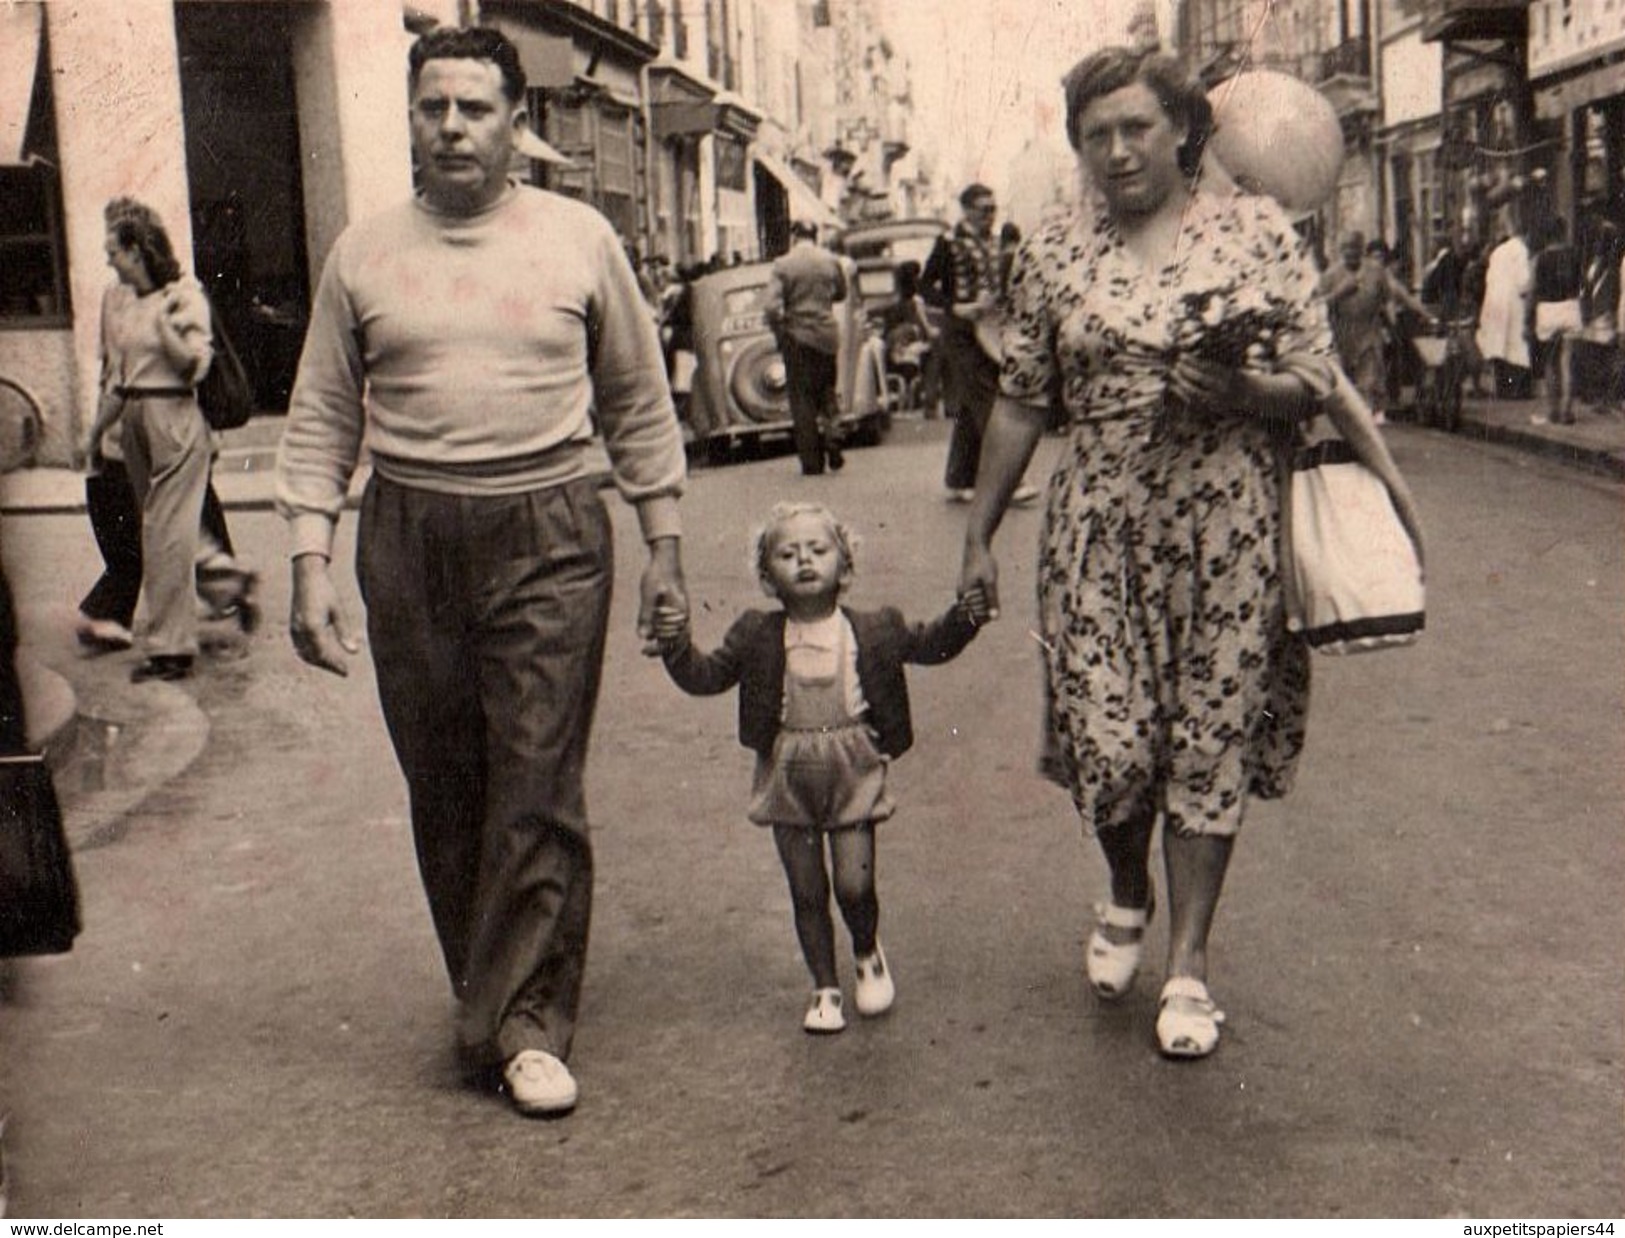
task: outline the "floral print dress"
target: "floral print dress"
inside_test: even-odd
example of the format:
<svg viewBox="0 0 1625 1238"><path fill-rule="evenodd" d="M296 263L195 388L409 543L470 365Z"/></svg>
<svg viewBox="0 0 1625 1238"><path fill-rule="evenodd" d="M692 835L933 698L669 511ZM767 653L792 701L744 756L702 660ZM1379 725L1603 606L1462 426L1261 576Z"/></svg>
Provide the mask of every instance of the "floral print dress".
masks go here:
<svg viewBox="0 0 1625 1238"><path fill-rule="evenodd" d="M1011 280L1012 315L1004 334L1003 393L1042 406L1059 390L1069 419L1069 440L1049 484L1038 581L1052 740L1086 830L1107 829L1161 811L1167 827L1183 833L1234 834L1249 794L1271 799L1287 792L1304 739L1310 677L1306 648L1286 630L1281 587L1278 438L1264 421L1239 409L1232 415L1198 414L1166 398L1168 372L1180 349L1228 339L1230 360L1322 376L1333 347L1312 263L1280 208L1270 199L1198 188L1191 194L1176 256L1164 270L1150 270L1125 246L1097 198L1048 219L1024 244ZM1251 337L1235 349L1236 326Z"/></svg>

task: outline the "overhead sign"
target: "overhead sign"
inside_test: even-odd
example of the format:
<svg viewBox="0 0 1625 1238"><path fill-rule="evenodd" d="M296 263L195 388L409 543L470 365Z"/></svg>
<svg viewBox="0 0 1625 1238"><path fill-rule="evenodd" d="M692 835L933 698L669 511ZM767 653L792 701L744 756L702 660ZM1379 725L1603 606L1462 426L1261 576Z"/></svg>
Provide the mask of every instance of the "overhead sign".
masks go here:
<svg viewBox="0 0 1625 1238"><path fill-rule="evenodd" d="M1590 60L1597 60L1625 47L1625 6L1614 0L1533 0L1529 8L1528 70L1531 81Z"/></svg>

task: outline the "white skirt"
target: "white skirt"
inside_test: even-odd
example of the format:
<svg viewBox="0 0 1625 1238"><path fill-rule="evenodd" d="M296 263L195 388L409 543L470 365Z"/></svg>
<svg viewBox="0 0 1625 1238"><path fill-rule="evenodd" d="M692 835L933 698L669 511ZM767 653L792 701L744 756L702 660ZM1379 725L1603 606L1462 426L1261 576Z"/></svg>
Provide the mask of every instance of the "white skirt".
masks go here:
<svg viewBox="0 0 1625 1238"><path fill-rule="evenodd" d="M1557 302L1538 302L1535 307L1534 330L1535 338L1544 343L1559 335L1578 335L1584 328L1579 299L1573 299Z"/></svg>

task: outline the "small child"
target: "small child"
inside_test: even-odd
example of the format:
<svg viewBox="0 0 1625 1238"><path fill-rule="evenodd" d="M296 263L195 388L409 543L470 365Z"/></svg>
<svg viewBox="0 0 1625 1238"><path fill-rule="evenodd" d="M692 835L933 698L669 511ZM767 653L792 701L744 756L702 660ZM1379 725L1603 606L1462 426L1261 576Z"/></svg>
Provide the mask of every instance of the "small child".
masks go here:
<svg viewBox="0 0 1625 1238"><path fill-rule="evenodd" d="M739 740L758 754L748 819L771 829L790 885L797 935L816 989L802 1024L808 1033L837 1033L845 1027L829 901L831 874L825 859L826 836L836 898L850 933L856 961L855 1006L863 1016L882 1015L895 999L894 983L878 938L874 826L895 810L886 788L886 768L913 743L904 664L938 664L956 657L988 617L982 591L968 594L932 623L909 625L896 609L854 612L837 604L854 573L854 540L845 526L820 503L779 503L754 539L754 566L764 592L780 602L781 611L748 610L733 623L718 651L703 654L692 645L687 612L669 605L657 605L654 626L668 673L685 692L711 696L739 686Z"/></svg>

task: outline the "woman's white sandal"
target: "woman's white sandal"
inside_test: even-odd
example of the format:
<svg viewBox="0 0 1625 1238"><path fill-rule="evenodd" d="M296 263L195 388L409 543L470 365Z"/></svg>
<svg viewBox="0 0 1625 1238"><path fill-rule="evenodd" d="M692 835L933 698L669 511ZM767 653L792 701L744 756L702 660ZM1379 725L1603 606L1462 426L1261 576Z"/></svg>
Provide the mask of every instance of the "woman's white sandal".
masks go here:
<svg viewBox="0 0 1625 1238"><path fill-rule="evenodd" d="M1096 994L1103 999L1114 1000L1126 994L1132 986L1142 959L1145 931L1155 908L1154 892L1150 892L1145 908L1127 908L1112 904L1095 904L1097 926L1092 933L1086 948L1086 974ZM1102 930L1108 927L1139 931L1131 942L1119 943L1109 940Z"/></svg>
<svg viewBox="0 0 1625 1238"><path fill-rule="evenodd" d="M1161 992L1156 1029L1160 1049L1163 1055L1173 1058L1201 1058L1210 1055L1217 1046L1225 1015L1213 1002L1204 983L1192 977L1180 976L1168 979Z"/></svg>

